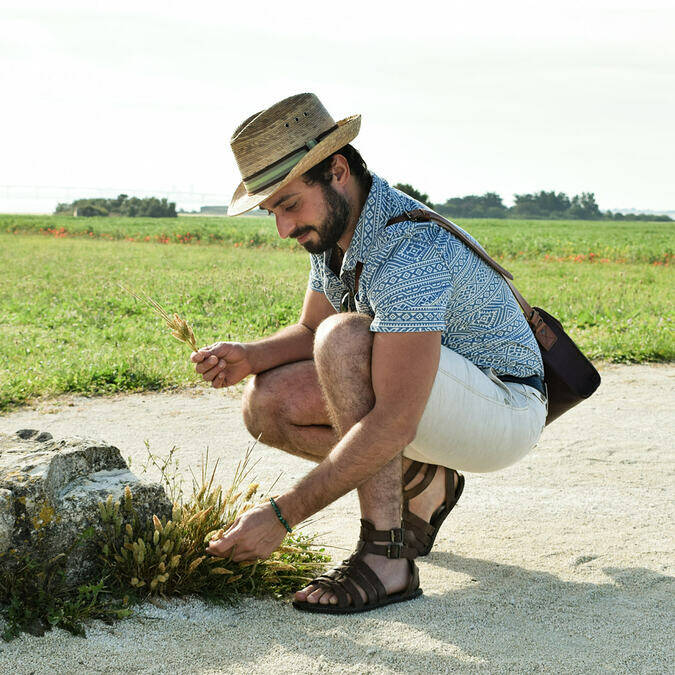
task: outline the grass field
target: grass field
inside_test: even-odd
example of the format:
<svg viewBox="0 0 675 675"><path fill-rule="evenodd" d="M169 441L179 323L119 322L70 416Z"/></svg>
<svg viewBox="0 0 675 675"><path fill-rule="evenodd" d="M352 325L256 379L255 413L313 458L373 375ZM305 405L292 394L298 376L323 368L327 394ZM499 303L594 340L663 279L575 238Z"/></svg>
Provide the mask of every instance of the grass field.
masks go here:
<svg viewBox="0 0 675 675"><path fill-rule="evenodd" d="M599 262L666 264L671 263L675 250L675 223L591 221L529 221L466 219L457 221L476 237L495 258L552 258L557 261L593 260ZM57 238L75 237L142 242L194 244L199 243L236 244L240 246L264 246L285 249L296 248L295 242L279 239L271 217L252 217L238 218L187 216L166 219L103 217L99 218L78 218L63 216L0 215L0 232L21 233L36 233Z"/></svg>
<svg viewBox="0 0 675 675"><path fill-rule="evenodd" d="M307 281L309 262L306 253L295 242L280 244L271 218L183 218L159 221L128 219L83 219L0 215L0 410L7 410L38 396L71 392L90 394L162 388L195 382L187 348L173 340L153 314L117 287L118 281L145 292L192 323L200 345L219 340L248 340L267 335L297 319ZM479 221L462 223L506 263L528 300L556 314L590 358L622 362L661 361L675 358L672 322L675 294L671 264L673 224L666 223L588 223ZM169 242L182 230L203 232L187 241L193 245L162 244L152 239L163 234ZM57 234L39 234L48 227Z"/></svg>

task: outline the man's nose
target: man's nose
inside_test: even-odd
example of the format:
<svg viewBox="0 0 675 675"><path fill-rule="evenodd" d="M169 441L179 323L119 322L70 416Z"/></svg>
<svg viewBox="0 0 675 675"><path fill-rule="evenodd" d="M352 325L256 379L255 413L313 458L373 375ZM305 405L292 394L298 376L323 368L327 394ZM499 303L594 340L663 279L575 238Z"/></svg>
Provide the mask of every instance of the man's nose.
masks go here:
<svg viewBox="0 0 675 675"><path fill-rule="evenodd" d="M295 230L295 224L292 219L284 215L277 215L276 218L276 224L279 236L283 239L287 238L291 232Z"/></svg>

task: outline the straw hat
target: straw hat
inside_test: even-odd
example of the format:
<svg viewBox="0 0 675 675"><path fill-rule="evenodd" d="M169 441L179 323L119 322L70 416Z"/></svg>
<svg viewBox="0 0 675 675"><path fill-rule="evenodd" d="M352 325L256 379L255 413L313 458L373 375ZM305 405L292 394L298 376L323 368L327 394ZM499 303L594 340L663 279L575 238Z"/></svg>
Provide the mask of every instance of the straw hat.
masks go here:
<svg viewBox="0 0 675 675"><path fill-rule="evenodd" d="M358 134L361 120L360 115L352 115L336 123L315 95L310 93L304 93L287 98L248 118L235 130L230 143L243 180L235 191L228 209L228 215L239 215L256 207L277 191L336 151L348 144Z"/></svg>

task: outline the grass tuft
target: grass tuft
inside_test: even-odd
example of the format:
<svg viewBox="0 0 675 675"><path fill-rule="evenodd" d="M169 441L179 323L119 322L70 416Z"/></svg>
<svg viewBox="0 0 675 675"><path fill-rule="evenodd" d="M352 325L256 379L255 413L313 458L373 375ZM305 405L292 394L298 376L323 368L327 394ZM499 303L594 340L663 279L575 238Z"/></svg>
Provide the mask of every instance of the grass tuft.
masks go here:
<svg viewBox="0 0 675 675"><path fill-rule="evenodd" d="M164 456L154 455L146 443L148 455L141 467L143 473L151 469L159 469L162 482L174 504L171 519L161 519L155 515L148 522L140 518L128 485L121 500L115 501L112 496L99 504L100 528L85 530L70 551L53 558L43 552L36 556L0 555L0 611L6 623L2 637L8 641L23 632L40 635L56 625L76 635L85 636L85 623L93 618L109 621L129 617L133 604L158 596L166 598L196 595L208 601L233 603L245 596L281 598L296 590L323 570L329 559L323 549L314 547L314 537L295 532L286 537L281 547L266 560L240 563L207 555L204 551L211 538L221 536L241 514L266 499L267 494L258 497L259 484L250 480L255 465L251 460L252 447L237 466L232 484L225 490L214 482L218 461L209 472L208 451L203 459L199 477L192 476L192 491L188 498L183 497L183 482L178 473L179 460L175 446ZM87 582L76 586L68 583L65 571L70 556L76 548L93 538L98 546L100 566Z"/></svg>

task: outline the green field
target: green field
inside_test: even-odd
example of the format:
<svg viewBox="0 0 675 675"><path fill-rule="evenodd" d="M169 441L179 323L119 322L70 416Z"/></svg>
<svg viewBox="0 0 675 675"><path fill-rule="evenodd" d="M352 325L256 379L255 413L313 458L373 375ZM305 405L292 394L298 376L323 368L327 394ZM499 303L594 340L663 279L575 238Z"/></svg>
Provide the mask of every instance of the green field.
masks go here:
<svg viewBox="0 0 675 675"><path fill-rule="evenodd" d="M279 242L271 218L182 218L158 221L130 219L86 219L0 215L0 332L0 410L7 410L39 396L71 392L90 394L172 387L196 382L186 346L176 342L151 312L117 287L120 282L149 294L171 311L176 311L193 325L199 344L222 340L252 340L297 320L307 281L309 263L307 255L295 242ZM586 223L487 221L461 223L507 265L527 299L556 314L579 345L592 359L622 362L667 361L675 357L672 323L675 294L671 264L673 224L665 223ZM191 245L157 243L153 238L164 234L169 241L194 230L201 235L190 239ZM56 234L38 234L49 226Z"/></svg>
<svg viewBox="0 0 675 675"><path fill-rule="evenodd" d="M549 258L575 260L579 255L599 261L627 263L670 263L675 252L675 223L661 222L564 221L464 219L457 221L479 240L495 258ZM0 232L21 233L37 233L57 238L79 237L93 239L124 240L147 243L213 243L293 249L296 243L278 237L272 218L251 216L242 218L186 216L167 219L106 217L96 218L78 218L67 216L0 215Z"/></svg>

